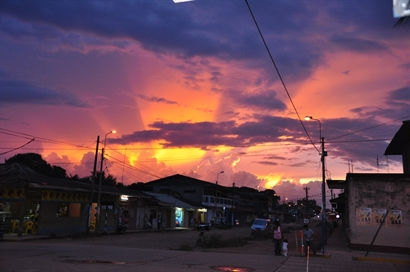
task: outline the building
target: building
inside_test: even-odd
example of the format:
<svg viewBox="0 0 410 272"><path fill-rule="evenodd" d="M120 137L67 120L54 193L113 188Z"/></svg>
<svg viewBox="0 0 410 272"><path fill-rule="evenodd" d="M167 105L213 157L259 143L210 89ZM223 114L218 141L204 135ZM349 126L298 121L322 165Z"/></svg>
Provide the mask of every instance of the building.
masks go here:
<svg viewBox="0 0 410 272"><path fill-rule="evenodd" d="M209 224L220 226L230 226L234 224L250 224L256 216L270 218L278 204L278 197L273 190L266 190L261 192L255 189L246 187L228 187L205 181L177 174L149 182L143 185L143 190L170 195L180 199L196 208L196 213L190 217L194 216L196 223Z"/></svg>
<svg viewBox="0 0 410 272"><path fill-rule="evenodd" d="M396 174L348 173L345 182L327 182L330 189L339 189L343 187L344 191L334 203L338 206L337 208L344 212L343 216L344 224L351 248L370 250L378 250L398 252L409 252L410 248L410 145L410 121L404 121L402 126L393 138L386 150L385 155L399 155L403 156L403 174ZM344 208L341 207L344 201Z"/></svg>
<svg viewBox="0 0 410 272"><path fill-rule="evenodd" d="M346 180L347 212L346 216L347 220L346 224L349 241L352 248L371 250L377 250L377 249L403 252L410 249L410 177L402 174L347 174Z"/></svg>
<svg viewBox="0 0 410 272"><path fill-rule="evenodd" d="M205 223L210 223L219 225L224 224L231 224L232 218L232 214L233 202L228 188L219 185L182 175L177 174L149 182L144 185L144 191L148 191L170 195L175 197L197 208L195 214L192 213L189 215L192 219L196 224Z"/></svg>
<svg viewBox="0 0 410 272"><path fill-rule="evenodd" d="M61 236L84 233L89 231L108 232L116 232L120 218L125 219L130 229L143 229L143 224L137 220L143 218L147 211L144 206L153 198L140 192L119 187L104 185L101 190L101 207L99 219L97 215L98 191L92 183L64 178L52 177L41 174L29 167L18 163L0 164L0 226L3 233L52 235ZM157 201L151 200L152 206L158 207Z"/></svg>
<svg viewBox="0 0 410 272"><path fill-rule="evenodd" d="M3 223L3 230L11 232L34 234L32 233L55 235L61 235L86 232L88 223L87 218L90 199L90 186L81 182L44 176L25 166L14 163L9 165L4 164L0 165L0 209L4 215L7 214L9 221L7 225Z"/></svg>

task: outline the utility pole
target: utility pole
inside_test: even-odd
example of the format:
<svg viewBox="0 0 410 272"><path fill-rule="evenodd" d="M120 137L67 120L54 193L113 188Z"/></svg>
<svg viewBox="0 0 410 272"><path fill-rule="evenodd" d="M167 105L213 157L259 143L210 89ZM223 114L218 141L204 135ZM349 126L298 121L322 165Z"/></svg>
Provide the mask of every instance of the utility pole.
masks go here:
<svg viewBox="0 0 410 272"><path fill-rule="evenodd" d="M322 168L322 218L321 222L322 228L322 252L324 255L324 248L326 236L325 231L326 233L325 219L326 221L326 197L325 193L326 193L325 187L326 182L325 177L325 158L327 155L327 151L325 151L325 139L322 135L322 128L321 123L319 119L315 119L311 116L307 116L306 115L305 120L314 120L318 122L319 126L319 135L321 146L321 152L320 152Z"/></svg>
<svg viewBox="0 0 410 272"><path fill-rule="evenodd" d="M101 154L100 166L99 181L98 191L97 210L96 227L96 231L98 231L97 228L100 228L101 210L101 194L103 175L103 168L104 152L105 148L103 146Z"/></svg>
<svg viewBox="0 0 410 272"><path fill-rule="evenodd" d="M306 187L302 188L305 190L306 198L305 196L306 200L308 200L308 190L310 190L310 188Z"/></svg>
<svg viewBox="0 0 410 272"><path fill-rule="evenodd" d="M100 170L99 183L98 191L97 210L96 231L98 231L99 226L100 228L101 208L101 193L103 177L104 173L103 174L103 169L104 153L106 144L107 136L112 133L116 134L116 130L111 130L105 134L103 146L101 154Z"/></svg>
<svg viewBox="0 0 410 272"><path fill-rule="evenodd" d="M321 137L321 152L322 172L322 252L324 255L325 249L324 250L326 235L326 224L325 226L326 220L326 204L325 185L325 158L327 155L327 151L325 151L325 141L324 137Z"/></svg>
<svg viewBox="0 0 410 272"><path fill-rule="evenodd" d="M97 136L96 147L94 163L91 181L91 193L89 206L89 210L87 222L87 227L86 231L88 234L89 230L91 221L90 222L92 210L92 206L94 194L94 190L96 177L96 171L98 156L99 142L100 136Z"/></svg>

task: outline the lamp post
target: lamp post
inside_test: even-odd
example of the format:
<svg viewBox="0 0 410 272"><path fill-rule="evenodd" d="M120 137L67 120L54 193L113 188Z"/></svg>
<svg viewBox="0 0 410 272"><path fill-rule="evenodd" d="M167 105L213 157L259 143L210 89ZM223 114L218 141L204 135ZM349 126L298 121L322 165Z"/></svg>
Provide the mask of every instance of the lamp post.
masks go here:
<svg viewBox="0 0 410 272"><path fill-rule="evenodd" d="M218 172L217 175L216 180L216 184L218 184L218 181L219 175L224 173L223 169L222 171Z"/></svg>
<svg viewBox="0 0 410 272"><path fill-rule="evenodd" d="M325 222L326 216L326 205L325 184L325 158L327 155L327 151L325 151L324 142L324 138L322 135L322 128L320 120L316 119L315 119L311 116L306 116L304 119L308 121L311 120L317 121L319 124L319 132L321 147L321 149L320 156L321 154L322 171L322 216L321 220L322 236L322 253L323 255L325 251L324 247L325 245L326 235L326 226Z"/></svg>
<svg viewBox="0 0 410 272"><path fill-rule="evenodd" d="M101 198L101 192L103 173L103 169L104 153L106 144L107 136L110 134L115 134L116 132L116 130L112 130L108 132L107 132L104 137L104 141L101 155L100 166L100 170L99 183L98 190L97 209L97 224L96 231L100 224Z"/></svg>

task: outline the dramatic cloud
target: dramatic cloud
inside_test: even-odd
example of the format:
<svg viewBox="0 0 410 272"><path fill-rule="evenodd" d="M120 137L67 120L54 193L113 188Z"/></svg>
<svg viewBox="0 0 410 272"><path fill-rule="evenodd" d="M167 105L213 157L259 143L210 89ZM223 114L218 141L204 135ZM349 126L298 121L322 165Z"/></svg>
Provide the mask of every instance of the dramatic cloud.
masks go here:
<svg viewBox="0 0 410 272"><path fill-rule="evenodd" d="M409 104L410 102L410 86L408 86L394 90L390 93L389 98L397 102L405 103Z"/></svg>
<svg viewBox="0 0 410 272"><path fill-rule="evenodd" d="M88 152L84 154L81 160L80 164L76 165L72 168L72 173L74 173L80 176L80 177L84 177L91 176L93 171L93 167L94 163L95 155L93 152Z"/></svg>
<svg viewBox="0 0 410 272"><path fill-rule="evenodd" d="M276 93L273 91L269 91L259 94L241 94L237 92L230 92L229 96L236 102L247 107L266 110L273 110L280 111L286 109L286 105L276 97Z"/></svg>
<svg viewBox="0 0 410 272"><path fill-rule="evenodd" d="M209 146L216 146L220 145L233 146L250 146L254 144L276 141L280 141L280 136L292 134L297 137L301 135L298 122L293 119L268 116L258 116L256 121L251 121L241 124L237 124L233 121L216 123L212 122L207 122L189 123L185 122L177 123L171 123L157 122L150 125L154 130L137 131L132 134L126 135L116 139L111 139L110 142L120 144L126 144L138 142L153 141L163 140L166 147L198 147L205 148Z"/></svg>
<svg viewBox="0 0 410 272"><path fill-rule="evenodd" d="M179 104L175 101L169 100L161 97L151 96L153 97L149 97L139 94L141 95L138 95L139 98L145 101L157 103L172 104Z"/></svg>
<svg viewBox="0 0 410 272"><path fill-rule="evenodd" d="M169 0L159 1L98 0L76 1L23 1L1 0L0 8L0 127L57 140L66 143L79 143L94 147L96 134L101 136L114 127L119 133L107 138L107 171L118 177L124 175L125 182L144 181L175 173L183 173L214 182L217 174L222 168L225 174L218 176L221 184L253 187L276 184L279 180L300 181L313 180L321 161L317 150L311 145L287 98L245 2L241 0L204 0L178 5ZM400 126L402 120L410 118L408 70L408 26L393 27L395 20L392 16L391 1L346 1L308 0L288 1L254 0L249 2L262 33L301 116L310 114L320 119L327 152L327 173L339 177L345 176L347 160L352 161L359 171L375 171L375 159L383 154L388 142ZM34 141L28 147L45 144L38 151L45 155L56 152L48 158L66 165L70 174L89 175L93 165L93 148L75 150L62 144L54 151L55 145ZM320 147L318 123L303 121L315 145ZM0 140L7 147L17 147L25 142L3 133ZM284 194L290 194L293 187L283 182ZM293 189L299 196L304 194L301 183Z"/></svg>
<svg viewBox="0 0 410 272"><path fill-rule="evenodd" d="M240 171L233 174L231 177L232 182L236 184L234 185L237 187L247 186L246 187L256 188L260 186L263 182L263 181L253 174L244 171ZM232 184L228 185L226 186L232 186Z"/></svg>
<svg viewBox="0 0 410 272"><path fill-rule="evenodd" d="M0 79L0 104L30 104L53 105L64 105L76 107L87 107L87 104L81 101L75 97L71 94L59 92L53 90L32 85L29 83L21 81L4 80Z"/></svg>
<svg viewBox="0 0 410 272"><path fill-rule="evenodd" d="M331 37L331 42L335 44L337 46L343 49L348 50L359 52L369 52L386 51L387 47L378 42L364 39L355 38L347 37L339 35L333 35L335 36Z"/></svg>
<svg viewBox="0 0 410 272"><path fill-rule="evenodd" d="M260 161L256 162L259 164L268 165L274 166L279 164L278 163L269 161Z"/></svg>
<svg viewBox="0 0 410 272"><path fill-rule="evenodd" d="M188 60L193 56L215 57L225 60L246 60L249 67L260 66L270 74L272 68L244 1L199 1L193 5L175 5L170 1L131 2L127 1L107 1L103 3L95 1L58 3L39 1L32 1L21 3L13 1L2 1L0 5L0 13L9 16L0 25L4 32L16 38L31 36L40 38L54 35L71 48L76 48L72 38L78 39L81 47L84 39L73 33L91 34L110 39L132 39L141 44L143 48L158 53L174 53ZM320 15L318 11L309 7L308 2L281 2L281 9L276 8L270 1L256 1L252 3L264 30L277 32L277 35L267 35L266 39L286 78L290 80L303 78L309 75L321 59L323 45L319 42L313 42L304 38L297 22L302 22L309 28L315 29L314 23L305 23ZM310 15L300 11L293 17L288 15L297 10L310 10ZM225 18L236 19L237 24L225 24ZM61 29L70 33L68 37L49 27ZM216 80L221 76L217 72L212 75L212 80ZM211 13L215 14L211 21L207 16Z"/></svg>

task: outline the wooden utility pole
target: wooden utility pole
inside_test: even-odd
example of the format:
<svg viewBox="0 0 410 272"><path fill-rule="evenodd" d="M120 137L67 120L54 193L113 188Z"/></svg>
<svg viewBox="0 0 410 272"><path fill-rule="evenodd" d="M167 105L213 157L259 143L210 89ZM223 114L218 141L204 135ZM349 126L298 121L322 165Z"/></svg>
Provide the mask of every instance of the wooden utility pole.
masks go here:
<svg viewBox="0 0 410 272"><path fill-rule="evenodd" d="M305 190L306 198L305 196L306 200L308 200L308 190L310 190L310 188L306 187L302 188Z"/></svg>

